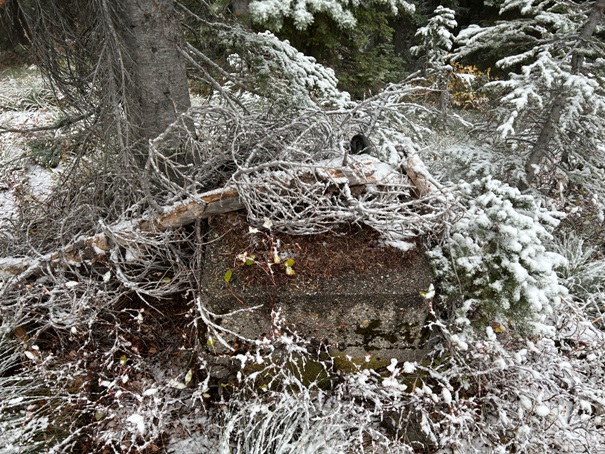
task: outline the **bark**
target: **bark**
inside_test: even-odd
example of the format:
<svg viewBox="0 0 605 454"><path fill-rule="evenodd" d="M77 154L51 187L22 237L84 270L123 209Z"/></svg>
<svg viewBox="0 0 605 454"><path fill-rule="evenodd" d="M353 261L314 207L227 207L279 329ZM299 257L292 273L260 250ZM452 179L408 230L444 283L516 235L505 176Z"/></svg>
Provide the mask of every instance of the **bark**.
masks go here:
<svg viewBox="0 0 605 454"><path fill-rule="evenodd" d="M401 167L402 172L406 174L412 185L413 194L418 198L422 198L431 194L434 190L433 184L429 181L430 175L424 163L416 153L410 153Z"/></svg>
<svg viewBox="0 0 605 454"><path fill-rule="evenodd" d="M549 149L550 144L557 132L557 128L562 114L563 108L567 102L567 95L563 92L555 98L552 104L545 123L533 148L526 162L525 168L527 184L531 186L536 179L536 175L539 165ZM581 28L578 37L578 46L581 48L576 48L572 54L571 67L571 74L578 74L582 68L583 60L582 47L585 41L589 40L592 36L598 22L602 16L605 9L605 0L598 0L593 6L588 18Z"/></svg>
<svg viewBox="0 0 605 454"><path fill-rule="evenodd" d="M535 181L537 172L540 164L547 152L553 138L555 137L563 108L567 100L564 95L560 95L554 100L545 123L535 144L526 162L525 167L526 179L529 186Z"/></svg>
<svg viewBox="0 0 605 454"><path fill-rule="evenodd" d="M185 62L180 52L184 39L178 18L172 0L124 0L122 6L124 15L120 30L124 44L128 54L128 58L125 63L129 77L126 83L127 97L127 116L130 126L127 144L134 144L138 151L140 164L144 164L146 157L145 149L149 140L158 136L185 111L190 107L190 101Z"/></svg>

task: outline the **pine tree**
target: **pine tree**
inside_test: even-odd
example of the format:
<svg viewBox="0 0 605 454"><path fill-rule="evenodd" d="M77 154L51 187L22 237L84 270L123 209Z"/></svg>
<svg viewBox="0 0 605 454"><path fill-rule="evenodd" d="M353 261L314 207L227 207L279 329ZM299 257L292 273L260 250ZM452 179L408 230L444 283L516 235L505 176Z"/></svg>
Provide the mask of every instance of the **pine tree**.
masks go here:
<svg viewBox="0 0 605 454"><path fill-rule="evenodd" d="M532 1L506 0L499 11L503 15L518 15L515 19L503 21L488 27L471 26L461 32L457 38L461 46L457 53L458 59L474 56L479 52L499 50L509 54L495 63L499 69L510 71L508 79L492 82L486 86L500 94L501 120L498 130L502 138L519 139L517 148L529 154L524 164L527 184L539 184L539 177L560 164L574 163L575 168L582 167L587 175L599 179L605 150L602 144L605 137L605 59L605 45L595 32L597 25L603 20L604 0L593 3L580 3L560 1Z"/></svg>
<svg viewBox="0 0 605 454"><path fill-rule="evenodd" d="M450 102L450 96L448 90L452 69L449 63L452 56L452 51L454 36L451 31L458 25L455 19L455 12L451 9L438 6L435 10L432 18L428 21L427 25L418 29L416 35L420 40L420 44L411 48L412 54L422 56L424 60L425 71L429 76L433 76L435 80L435 88L440 92L439 103L439 109L443 115L442 119L444 122Z"/></svg>
<svg viewBox="0 0 605 454"><path fill-rule="evenodd" d="M285 18L292 18L296 27L300 30L304 30L314 22L316 13L323 13L332 18L340 27L347 28L355 27L357 20L351 8L357 6L358 2L351 2L353 7L348 7L347 2L343 2L336 0L302 0L286 2L279 0L260 0L250 3L249 10L254 20L265 23L272 20L279 29ZM415 11L415 6L410 2L403 0L371 0L368 4L377 5L385 5L395 16L400 10L411 13ZM344 3L347 7L343 7Z"/></svg>

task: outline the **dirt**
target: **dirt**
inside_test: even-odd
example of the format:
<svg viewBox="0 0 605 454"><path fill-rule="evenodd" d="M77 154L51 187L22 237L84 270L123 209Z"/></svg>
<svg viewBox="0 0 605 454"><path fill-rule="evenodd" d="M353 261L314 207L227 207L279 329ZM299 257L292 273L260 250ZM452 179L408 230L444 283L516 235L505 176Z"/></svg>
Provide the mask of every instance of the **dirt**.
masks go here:
<svg viewBox="0 0 605 454"><path fill-rule="evenodd" d="M296 236L271 231L261 228L255 233L250 233L250 227L243 213L233 213L209 221L217 237L221 237L223 242L229 246L224 253L234 257L230 268L241 286L256 286L263 281L279 287L310 285L322 279L334 279L354 273L379 273L406 269L417 260L421 250L419 246L405 253L395 248L382 244L379 233L365 225L348 225L331 232L316 235ZM289 276L286 272L286 261L293 260L291 267L295 274ZM275 263L274 256L276 250L280 258L280 263Z"/></svg>

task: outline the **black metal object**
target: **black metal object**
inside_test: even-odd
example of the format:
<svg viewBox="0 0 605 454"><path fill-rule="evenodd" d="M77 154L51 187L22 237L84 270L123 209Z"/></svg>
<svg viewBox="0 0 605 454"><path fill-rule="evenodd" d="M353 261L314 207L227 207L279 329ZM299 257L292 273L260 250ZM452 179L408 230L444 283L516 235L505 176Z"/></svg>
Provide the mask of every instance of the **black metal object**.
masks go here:
<svg viewBox="0 0 605 454"><path fill-rule="evenodd" d="M350 146L350 153L358 155L366 153L367 154L373 154L373 150L374 148L372 143L369 138L362 134L357 134L351 139Z"/></svg>

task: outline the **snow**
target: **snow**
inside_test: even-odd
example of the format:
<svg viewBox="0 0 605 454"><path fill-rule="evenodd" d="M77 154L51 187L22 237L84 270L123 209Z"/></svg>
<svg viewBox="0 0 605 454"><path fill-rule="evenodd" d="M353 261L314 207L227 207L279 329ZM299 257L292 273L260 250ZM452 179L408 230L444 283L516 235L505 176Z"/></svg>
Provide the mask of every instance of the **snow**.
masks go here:
<svg viewBox="0 0 605 454"><path fill-rule="evenodd" d="M417 46L413 46L410 50L414 55L425 55L429 64L435 69L445 68L450 58L450 51L453 47L454 35L449 31L458 25L454 18L456 13L448 8L439 5L434 11L426 26L422 27L417 30L416 37L421 38L421 44Z"/></svg>
<svg viewBox="0 0 605 454"><path fill-rule="evenodd" d="M495 366L500 369L505 369L507 368L507 364L505 359L503 358L496 358L494 362Z"/></svg>
<svg viewBox="0 0 605 454"><path fill-rule="evenodd" d="M443 388L441 393L443 398L444 402L449 405L452 403L452 396L451 392L447 388Z"/></svg>
<svg viewBox="0 0 605 454"><path fill-rule="evenodd" d="M217 435L208 430L212 425L212 421L209 420L205 421L201 417L198 421L189 424L195 430L190 430L188 438L182 438L170 437L167 452L171 454L196 453L197 454L216 454Z"/></svg>
<svg viewBox="0 0 605 454"><path fill-rule="evenodd" d="M403 371L408 374L414 373L416 369L416 364L414 363L409 362L405 361L404 364Z"/></svg>
<svg viewBox="0 0 605 454"><path fill-rule="evenodd" d="M534 409L534 411L538 416L542 417L545 417L549 415L550 414L550 410L549 407L543 404L539 404L541 405L537 405Z"/></svg>
<svg viewBox="0 0 605 454"><path fill-rule="evenodd" d="M0 269L23 269L27 268L33 264L34 264L34 260L30 258L26 257L0 257Z"/></svg>
<svg viewBox="0 0 605 454"><path fill-rule="evenodd" d="M293 19L295 26L299 29L305 29L314 22L314 13L325 13L334 20L339 27L344 28L352 28L357 22L353 14L350 10L343 8L343 3L337 0L292 0L288 1L278 0L257 0L249 4L249 11L256 22L266 22L273 20L280 24L282 23L283 19L289 17ZM401 10L409 14L413 13L416 10L414 4L403 0L371 0L369 4L382 4L389 8L391 14L395 15Z"/></svg>
<svg viewBox="0 0 605 454"><path fill-rule="evenodd" d="M146 430L145 420L143 416L140 415L135 413L128 417L126 420L131 423L136 427L136 429L140 435L144 435Z"/></svg>
<svg viewBox="0 0 605 454"><path fill-rule="evenodd" d="M386 239L382 241L385 245L398 249L403 252L405 252L413 250L416 248L416 244L412 242L403 240L394 240Z"/></svg>
<svg viewBox="0 0 605 454"><path fill-rule="evenodd" d="M397 359L393 358L390 361L390 363L388 367L387 365L387 370L393 374L398 370L396 367L398 362Z"/></svg>
<svg viewBox="0 0 605 454"><path fill-rule="evenodd" d="M487 338L491 340L496 340L496 334L495 334L493 329L491 326L487 326L485 329Z"/></svg>
<svg viewBox="0 0 605 454"><path fill-rule="evenodd" d="M250 399L259 388L247 387L245 381L264 376L260 371L246 376L244 366L248 360L264 367L274 366L276 344L266 338L258 350L235 357L242 366L236 378L230 403L220 402L221 411L204 413L208 394L186 405L191 412L175 423L172 412L181 397L208 392L209 370L201 364L198 372L208 378L193 392L193 368L179 373L185 380L167 379L144 382L135 368L122 362L112 367L128 369L115 375L112 368L100 383L106 400L117 406L107 419L127 427L146 440L168 433L167 452L217 452L217 441L222 435L227 441L247 436L247 430L262 427L250 415L261 418L269 432L279 409L291 418L277 418L279 424L296 421L317 425L316 442L333 442L332 434L351 433L352 427L363 427L364 433L384 437L379 425L367 423L413 407L421 428L434 446L453 446L471 451L484 439L496 445L505 432L507 446L490 446L479 452L540 450L540 446L561 446L562 453L603 446L602 415L605 398L602 357L604 341L601 316L584 312L601 305L603 265L598 250L588 254L586 267L576 266L558 253L552 252L552 228L559 222L557 214L544 210L534 199L489 178L481 186L482 194L464 199L466 212L452 228L450 248L454 251L442 268L457 266L457 279L468 273L473 283L488 289L489 302L502 309L523 298L535 313L529 323L536 328L530 341L500 314L486 314L487 324L477 331L475 313L485 301L481 295L454 289L457 300L446 300L447 288L442 289L431 304L454 306L458 311L450 322L436 316L431 327L439 326L446 354L438 358L438 365L391 360L384 375L368 370L338 377L341 382L329 393L319 388L312 390L318 402L308 400L310 393L279 392L264 385L258 402ZM549 100L542 90L562 84L575 94L565 108L564 120L569 125L586 112L599 112L598 85L582 76L566 74L566 63L555 54L544 49L501 60L501 65L520 64L524 71L499 85L511 92L502 99L507 110L500 131L507 137L525 131L524 111L548 106ZM338 98L333 73L268 35L262 36L280 52L287 52L299 86L315 87ZM4 380L11 377L0 369L0 397L0 417L8 404L11 417L19 418L20 410L28 419L18 423L16 440L31 426L46 428L49 418L35 413L37 406L26 401L32 393L15 394ZM472 158L465 177L493 173L492 150L456 146L447 151ZM52 187L54 172L32 164L21 175L34 194L43 200ZM351 156L352 165L370 162L379 183L401 178L392 148L388 165L371 156ZM310 21L309 7L320 2L266 2L257 6L273 15L271 8L282 8L281 16L292 15L302 26ZM0 122L9 121L11 125L32 126L52 120L52 111L2 112ZM47 382L71 370L44 369L45 351L33 345L21 350ZM14 134L0 135L2 163L21 157L27 150ZM440 44L438 57L447 58L452 39L442 11L434 14L435 34ZM78 305L88 285L70 274L54 289L69 294ZM12 187L0 188L0 217L9 217L15 209ZM574 24L546 11L534 17L563 31L575 31ZM306 353L306 346L292 336L280 337L279 351ZM398 229L385 229L385 242L404 249L410 245ZM22 451L4 431L6 420L0 418L2 453ZM22 267L24 258L0 257L0 268ZM125 219L121 224L100 227L116 232L136 229L136 224ZM284 365L276 368L282 383L299 383ZM470 42L486 30L471 26L459 35ZM77 326L66 325L74 337L87 335L87 320ZM99 283L119 285L109 271L96 277ZM529 15L540 2L516 2ZM294 426L299 441L307 427ZM244 420L237 430L225 436L226 430ZM79 358L69 367L77 368L88 359ZM368 210L369 202L360 200L358 208ZM148 320L139 313L138 327ZM136 251L126 251L127 258L135 258ZM116 336L116 347L127 344ZM332 422L340 416L344 421L341 426ZM287 412L299 408L301 417ZM475 383L481 383L480 392L474 393ZM535 64L526 64L529 57L536 57ZM414 393L402 383L413 383ZM515 2L508 1L503 8L511 8ZM48 393L38 402L48 403ZM557 268L568 268L565 277ZM239 385L243 391L239 396L235 391ZM429 36L428 28L419 35ZM128 385L139 391L125 390Z"/></svg>
<svg viewBox="0 0 605 454"><path fill-rule="evenodd" d="M61 172L61 168L48 170L26 159L28 152L27 139L23 135L16 132L0 133L0 165L6 169L11 169L11 179L3 179L0 189L0 227L10 222L15 216L19 205L15 199L17 191L23 188L35 198L42 201L50 192L54 184L54 177ZM47 108L35 108L25 105L24 102L14 104L14 110L0 110L0 125L6 128L26 130L30 128L50 125L54 122L59 114L58 110ZM14 99L23 99L24 93L43 90L44 86L41 79L36 73L35 68L28 70L25 77L17 79L0 79L3 91L1 96L6 98L4 106L14 103Z"/></svg>
<svg viewBox="0 0 605 454"><path fill-rule="evenodd" d="M383 379L382 384L385 388L389 388L395 390L399 392L405 392L407 388L407 386L403 384L399 383L399 381L395 378L390 377Z"/></svg>
<svg viewBox="0 0 605 454"><path fill-rule="evenodd" d="M519 398L520 403L526 410L532 409L533 405L532 401L527 397L524 395L520 395Z"/></svg>
<svg viewBox="0 0 605 454"><path fill-rule="evenodd" d="M466 342L458 335L455 334L451 336L451 338L452 342L459 348L462 350L468 350L469 346L467 342Z"/></svg>

